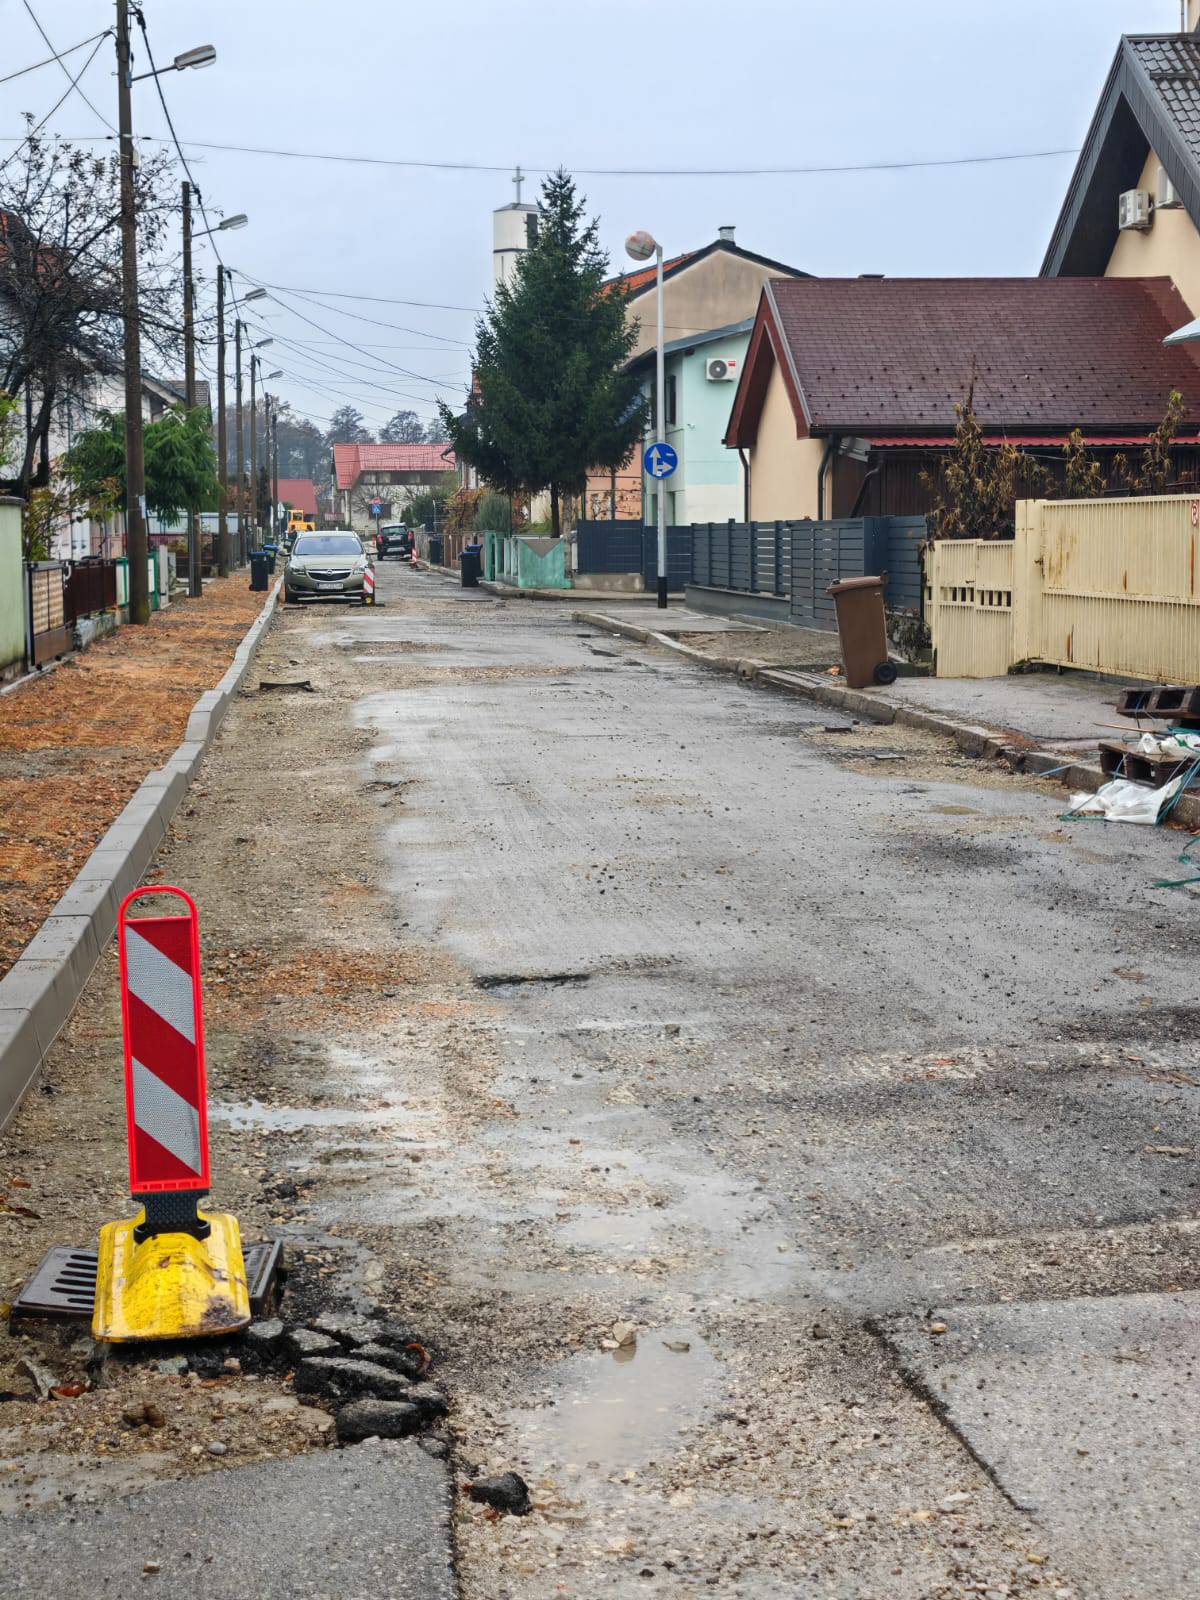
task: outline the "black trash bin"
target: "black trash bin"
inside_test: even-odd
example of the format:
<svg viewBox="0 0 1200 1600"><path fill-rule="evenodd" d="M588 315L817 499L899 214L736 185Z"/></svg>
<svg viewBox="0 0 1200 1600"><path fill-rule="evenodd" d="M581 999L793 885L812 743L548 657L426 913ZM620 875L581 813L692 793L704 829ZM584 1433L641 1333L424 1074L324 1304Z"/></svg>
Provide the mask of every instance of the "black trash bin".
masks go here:
<svg viewBox="0 0 1200 1600"><path fill-rule="evenodd" d="M263 550L252 550L250 554L250 568L251 572L250 587L251 591L266 591L269 586L269 569L267 553Z"/></svg>
<svg viewBox="0 0 1200 1600"><path fill-rule="evenodd" d="M273 575L276 569L276 560L278 551L278 547L274 544L264 544L263 551L267 558L267 563L268 573Z"/></svg>
<svg viewBox="0 0 1200 1600"><path fill-rule="evenodd" d="M429 538L428 547L428 560L431 565L439 566L443 565L443 540L441 536L434 535Z"/></svg>
<svg viewBox="0 0 1200 1600"><path fill-rule="evenodd" d="M461 587L478 587L482 571L482 551L479 545L463 547L460 558Z"/></svg>

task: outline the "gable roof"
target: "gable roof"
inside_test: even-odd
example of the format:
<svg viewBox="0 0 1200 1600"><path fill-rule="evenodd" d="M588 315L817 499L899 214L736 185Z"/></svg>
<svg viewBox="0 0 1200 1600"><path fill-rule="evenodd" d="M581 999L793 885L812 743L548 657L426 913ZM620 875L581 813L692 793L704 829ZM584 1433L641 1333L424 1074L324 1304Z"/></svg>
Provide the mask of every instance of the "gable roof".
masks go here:
<svg viewBox="0 0 1200 1600"><path fill-rule="evenodd" d="M744 248L732 239L718 238L708 245L664 260L663 270L664 282L696 265L716 252L724 252L769 268L784 275L807 277L801 270ZM656 269L652 266L615 276L606 281L605 288L612 290L621 287L628 298L634 298L654 288L656 279Z"/></svg>
<svg viewBox="0 0 1200 1600"><path fill-rule="evenodd" d="M318 511L315 486L310 478L279 478L278 493L280 503L287 504L314 517Z"/></svg>
<svg viewBox="0 0 1200 1600"><path fill-rule="evenodd" d="M737 322L689 335L664 343L664 357L686 352L727 338L750 333L755 326L755 318L749 317ZM636 371L655 360L656 348L652 346L626 363L630 371Z"/></svg>
<svg viewBox="0 0 1200 1600"><path fill-rule="evenodd" d="M1075 428L1114 433L1147 433L1161 421L1170 390L1182 391L1194 429L1200 421L1200 361L1188 345L1165 347L1162 338L1188 317L1183 301L1168 278L831 279L773 280L766 284L733 407L726 443L743 446L753 443L772 364L780 362L799 432L865 435L953 432L956 411L975 373L975 408L983 427L1008 433L1046 434Z"/></svg>
<svg viewBox="0 0 1200 1600"><path fill-rule="evenodd" d="M456 470L456 458L450 446L441 444L369 444L337 444L333 445L334 471L338 488L351 488L363 472L399 471L423 473L432 475Z"/></svg>
<svg viewBox="0 0 1200 1600"><path fill-rule="evenodd" d="M1043 276L1088 275L1103 273L1117 237L1117 198L1122 191L1136 187L1150 149L1155 151L1195 225L1200 226L1200 40L1190 33L1122 37L1074 172L1041 269Z"/></svg>

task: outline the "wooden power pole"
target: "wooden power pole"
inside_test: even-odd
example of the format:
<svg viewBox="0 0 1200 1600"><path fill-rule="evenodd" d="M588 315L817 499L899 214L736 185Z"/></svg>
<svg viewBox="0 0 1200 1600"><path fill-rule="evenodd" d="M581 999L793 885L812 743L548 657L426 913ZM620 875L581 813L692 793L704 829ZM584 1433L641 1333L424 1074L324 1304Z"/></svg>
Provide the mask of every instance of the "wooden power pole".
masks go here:
<svg viewBox="0 0 1200 1600"><path fill-rule="evenodd" d="M192 237L191 184L185 179L182 183L183 314L185 353L185 403L189 415L196 407L196 373L194 315L194 291L192 271ZM189 597L196 598L202 597L200 515L198 506L188 507L188 573Z"/></svg>
<svg viewBox="0 0 1200 1600"><path fill-rule="evenodd" d="M218 506L218 575L227 578L231 569L229 529L228 524L228 460L226 382L226 343L224 305L225 269L219 266L217 278L217 308L218 330L217 353L219 495Z"/></svg>
<svg viewBox="0 0 1200 1600"><path fill-rule="evenodd" d="M131 95L131 54L129 28L129 0L116 0L116 51L117 55L122 273L126 458L126 551L129 562L129 620L140 625L149 621L150 609L146 515L139 306L137 272L137 237Z"/></svg>

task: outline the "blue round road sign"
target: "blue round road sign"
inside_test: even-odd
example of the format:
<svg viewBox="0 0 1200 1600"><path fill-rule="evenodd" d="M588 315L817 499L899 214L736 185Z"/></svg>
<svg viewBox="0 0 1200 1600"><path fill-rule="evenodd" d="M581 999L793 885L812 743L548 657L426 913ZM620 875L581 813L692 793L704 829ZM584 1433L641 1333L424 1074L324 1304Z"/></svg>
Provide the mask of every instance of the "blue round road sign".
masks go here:
<svg viewBox="0 0 1200 1600"><path fill-rule="evenodd" d="M678 462L677 452L670 444L656 442L646 448L643 459L646 473L654 479L664 479L670 476L677 470Z"/></svg>

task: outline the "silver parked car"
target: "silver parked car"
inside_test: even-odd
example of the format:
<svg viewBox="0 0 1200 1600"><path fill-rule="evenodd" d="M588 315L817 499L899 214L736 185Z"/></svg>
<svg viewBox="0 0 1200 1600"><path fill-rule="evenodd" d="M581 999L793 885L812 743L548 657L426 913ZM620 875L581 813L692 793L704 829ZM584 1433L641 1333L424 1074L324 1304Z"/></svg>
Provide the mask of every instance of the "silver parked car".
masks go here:
<svg viewBox="0 0 1200 1600"><path fill-rule="evenodd" d="M358 535L349 529L299 533L288 558L284 579L285 599L292 603L312 599L348 599L366 603L365 573L369 563L369 557Z"/></svg>

